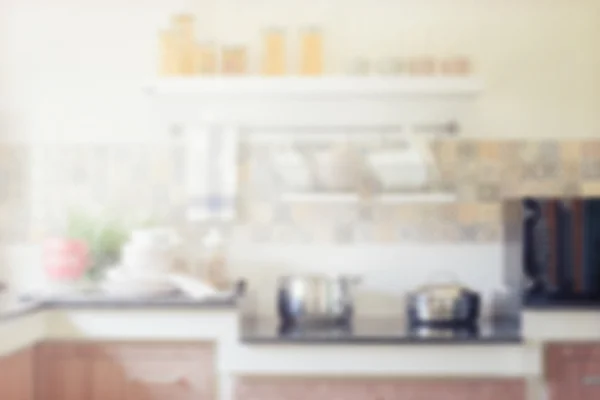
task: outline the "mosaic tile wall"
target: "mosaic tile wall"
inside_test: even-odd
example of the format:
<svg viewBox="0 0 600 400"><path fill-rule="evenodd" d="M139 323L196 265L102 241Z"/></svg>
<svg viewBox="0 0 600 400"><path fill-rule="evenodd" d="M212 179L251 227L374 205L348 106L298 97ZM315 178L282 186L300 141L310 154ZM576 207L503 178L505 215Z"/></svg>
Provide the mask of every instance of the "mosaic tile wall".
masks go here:
<svg viewBox="0 0 600 400"><path fill-rule="evenodd" d="M340 243L417 241L480 242L502 240L504 233L502 200L523 195L600 195L600 141L552 141L542 142L508 141L442 140L431 144L441 170L441 178L432 184L432 189L445 189L457 192L460 201L449 204L423 204L377 205L369 203L350 205L284 203L279 200L280 189L265 155L271 149L252 144L242 144L239 167L240 183L239 220L233 230L233 239L256 242L299 243L336 242ZM0 241L35 240L58 228L71 207L109 208L113 214L129 218L138 215L153 215L169 221L181 218L185 201L183 147L145 144L24 146L4 144L0 146Z"/></svg>

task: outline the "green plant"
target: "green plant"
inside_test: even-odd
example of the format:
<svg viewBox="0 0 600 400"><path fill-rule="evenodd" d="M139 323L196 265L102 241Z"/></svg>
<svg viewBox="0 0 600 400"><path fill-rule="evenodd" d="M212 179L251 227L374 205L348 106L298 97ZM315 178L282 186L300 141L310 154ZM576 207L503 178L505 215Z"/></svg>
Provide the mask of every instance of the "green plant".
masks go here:
<svg viewBox="0 0 600 400"><path fill-rule="evenodd" d="M113 220L105 220L95 219L82 213L74 213L69 216L67 227L67 234L70 238L82 240L88 245L90 251L91 265L87 272L88 278L93 280L98 278L106 267L117 262L120 257L120 252L128 237L128 231L120 222Z"/></svg>

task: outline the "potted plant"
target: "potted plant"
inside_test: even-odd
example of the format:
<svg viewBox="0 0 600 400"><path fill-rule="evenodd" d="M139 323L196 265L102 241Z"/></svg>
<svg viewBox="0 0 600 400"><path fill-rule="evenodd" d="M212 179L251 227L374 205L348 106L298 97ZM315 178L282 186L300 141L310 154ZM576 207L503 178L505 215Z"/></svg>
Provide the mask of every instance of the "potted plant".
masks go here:
<svg viewBox="0 0 600 400"><path fill-rule="evenodd" d="M118 220L110 219L94 218L82 213L74 213L69 216L67 227L67 234L70 238L79 240L87 244L89 251L89 267L86 274L88 279L93 281L101 277L105 268L118 262L120 258L121 249L128 238L128 230Z"/></svg>

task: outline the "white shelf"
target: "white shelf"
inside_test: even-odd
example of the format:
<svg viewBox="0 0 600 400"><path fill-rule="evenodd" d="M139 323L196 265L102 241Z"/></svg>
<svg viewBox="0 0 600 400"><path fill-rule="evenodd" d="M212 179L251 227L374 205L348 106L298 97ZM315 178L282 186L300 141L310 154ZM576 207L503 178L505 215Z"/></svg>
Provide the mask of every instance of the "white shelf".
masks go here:
<svg viewBox="0 0 600 400"><path fill-rule="evenodd" d="M454 193L437 192L439 193L422 193L400 194L384 194L377 197L378 202L386 204L407 203L407 202L440 203L452 202L456 201L457 197Z"/></svg>
<svg viewBox="0 0 600 400"><path fill-rule="evenodd" d="M377 195L373 197L372 202L383 204L422 203L444 203L456 201L456 195L452 193L440 192L436 193L394 193ZM298 193L284 193L281 199L285 202L291 202L296 203L301 202L324 203L356 203L360 201L360 196L353 193L336 192L314 193L309 192L305 193L298 192Z"/></svg>
<svg viewBox="0 0 600 400"><path fill-rule="evenodd" d="M305 77L296 76L276 77L246 76L248 77L176 77L162 78L144 87L148 92L154 94L184 94L221 96L225 95L280 96L314 95L323 96L375 96L408 95L474 95L482 92L483 86L480 80L474 77L419 77L375 76L339 76Z"/></svg>

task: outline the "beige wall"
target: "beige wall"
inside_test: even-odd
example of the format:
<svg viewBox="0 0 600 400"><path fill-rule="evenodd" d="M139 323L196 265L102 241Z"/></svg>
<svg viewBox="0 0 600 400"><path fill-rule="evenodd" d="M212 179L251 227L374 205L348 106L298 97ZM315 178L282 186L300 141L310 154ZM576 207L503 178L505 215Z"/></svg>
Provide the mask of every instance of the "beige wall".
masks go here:
<svg viewBox="0 0 600 400"><path fill-rule="evenodd" d="M183 3L192 4L199 17L199 37L221 39L225 42L248 41L254 56L251 61L256 69L260 29L274 25L286 27L295 32L304 25L321 24L326 35L328 73L344 73L354 58L362 55L376 60L397 56L464 53L471 55L486 88L471 122L470 134L482 138L564 138L600 136L600 118L596 117L600 102L600 3L596 0L503 0L378 0L284 1L280 0L216 1L131 0L124 3L116 0L58 0L47 6L45 0L4 0L0 5L0 103L10 107L0 110L0 136L36 145L42 142L65 141L82 143L82 147L58 147L47 153L55 159L56 179L39 182L28 191L36 204L47 205L50 201L39 193L53 193L52 201L66 202L69 189L96 198L95 193L106 193L106 180L96 179L114 154L125 164L111 163L127 172L135 171L129 151L141 149L135 143L159 140L163 132L156 130L140 85L154 77L157 55L156 32ZM363 260L348 254L349 246L329 248L315 254L314 243L292 249L276 246L259 253L246 246L246 254L258 254L262 257L239 260L239 272L261 278L271 276L264 266L275 265L279 270L303 270L318 266L319 254L329 254L346 270L370 272L372 278L390 276L388 289L397 294L399 280L407 287L415 285L428 273L406 275L416 265L425 265L432 271L447 267L450 254L457 254L451 264L465 266L465 277L479 277L472 284L488 283L489 295L503 283L500 236L499 204L467 207L468 212L456 213L439 208L440 216L464 216L470 226L450 230L450 235L457 235L465 228L468 233L462 247L404 249L396 242L360 249ZM138 198L151 199L154 187L173 183L146 173L131 178L143 191L137 191ZM482 246L473 243L471 226L491 217L492 223L484 226L495 231ZM28 156L20 160L33 172L47 167L30 147L21 147ZM10 216L24 207L23 218L11 220L17 227L29 223L27 202L2 205ZM20 255L4 263L16 271L32 270L33 258ZM153 155L170 150L161 145L145 147L139 165L155 165ZM86 165L87 176L80 188L68 184L76 165ZM239 239L244 245L264 233L262 224ZM377 254L384 257L375 268L364 261ZM95 145L99 142L133 142L126 147ZM311 252L312 257L305 260L306 265L296 265L297 255ZM431 244L411 222L416 240ZM418 217L434 215L425 205ZM493 266L485 262L487 270L478 270L487 258L493 259ZM423 218L423 231L432 232L429 222ZM28 178L20 178L14 185L29 185ZM410 209L397 209L396 213L415 215ZM359 230L365 228L357 223L344 229ZM286 229L274 222L265 228ZM381 225L366 227L377 233ZM130 207L141 206L135 197ZM387 289L375 282L375 290ZM409 263L404 262L407 253L412 256ZM21 274L22 282L32 275ZM308 230L320 232L315 225ZM475 276L470 269L482 272Z"/></svg>
<svg viewBox="0 0 600 400"><path fill-rule="evenodd" d="M593 0L502 1L498 0L367 0L295 1L265 0L242 1L226 0L171 1L161 0L119 2L115 0L60 0L44 6L42 0L4 0L1 6L0 51L1 56L0 81L3 103L9 103L14 112L0 116L4 136L38 139L108 140L149 138L152 128L139 86L154 75L156 64L156 34L159 27L165 24L169 15L186 5L199 16L199 38L220 40L226 43L248 42L253 55L251 61L256 69L259 54L260 30L270 26L284 26L292 35L308 24L322 25L327 41L327 70L331 73L346 72L354 57L365 56L377 60L388 57L428 54L441 55L460 53L471 55L487 87L470 127L470 134L487 137L555 137L596 136L600 135L600 119L595 116L600 104L600 2Z"/></svg>

